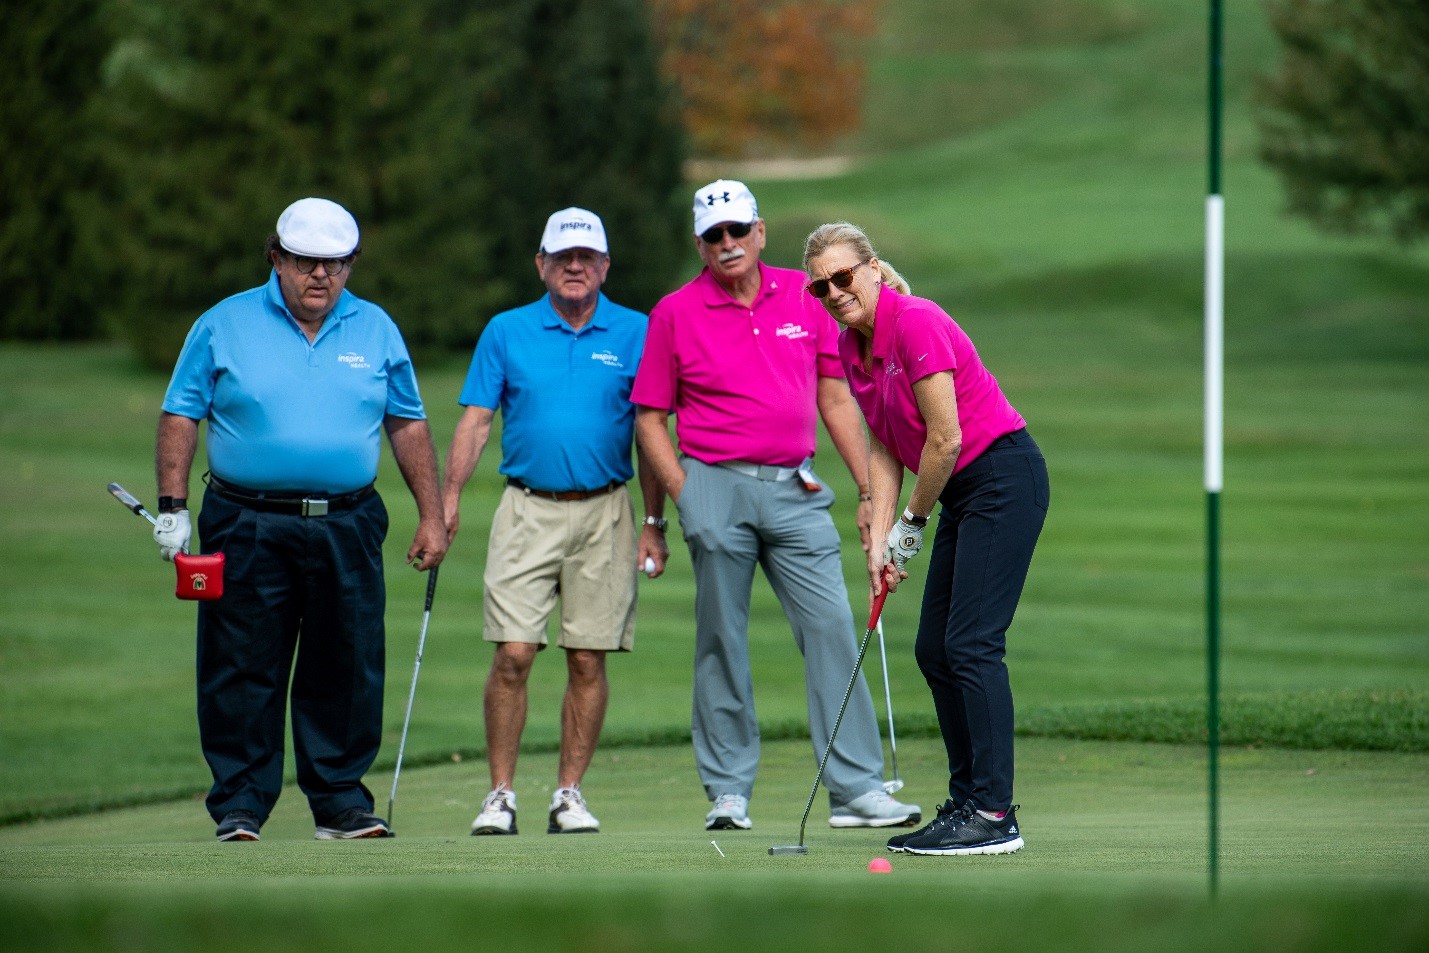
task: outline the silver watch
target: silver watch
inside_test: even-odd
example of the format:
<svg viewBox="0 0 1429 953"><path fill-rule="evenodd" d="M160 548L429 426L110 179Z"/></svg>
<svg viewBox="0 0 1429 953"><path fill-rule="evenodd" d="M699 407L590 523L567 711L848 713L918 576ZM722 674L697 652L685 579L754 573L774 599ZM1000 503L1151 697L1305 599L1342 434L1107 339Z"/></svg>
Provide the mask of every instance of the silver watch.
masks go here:
<svg viewBox="0 0 1429 953"><path fill-rule="evenodd" d="M647 515L644 519L644 525L652 526L662 533L666 531L669 522L666 518Z"/></svg>

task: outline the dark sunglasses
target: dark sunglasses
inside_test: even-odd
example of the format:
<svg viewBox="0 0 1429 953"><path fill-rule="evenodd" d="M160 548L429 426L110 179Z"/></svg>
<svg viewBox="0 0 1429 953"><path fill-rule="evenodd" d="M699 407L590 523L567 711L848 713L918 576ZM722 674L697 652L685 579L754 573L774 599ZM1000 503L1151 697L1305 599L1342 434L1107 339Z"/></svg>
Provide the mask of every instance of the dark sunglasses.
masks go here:
<svg viewBox="0 0 1429 953"><path fill-rule="evenodd" d="M858 268L869 263L870 259L858 263L853 266L834 272L825 279L818 279L810 282L806 287L807 292L817 299L822 299L829 294L831 284L842 290L850 287L854 280L854 271Z"/></svg>
<svg viewBox="0 0 1429 953"><path fill-rule="evenodd" d="M713 245L722 241L726 231L736 240L746 237L753 228L753 223L732 223L726 226L714 226L701 233L700 237L705 243Z"/></svg>

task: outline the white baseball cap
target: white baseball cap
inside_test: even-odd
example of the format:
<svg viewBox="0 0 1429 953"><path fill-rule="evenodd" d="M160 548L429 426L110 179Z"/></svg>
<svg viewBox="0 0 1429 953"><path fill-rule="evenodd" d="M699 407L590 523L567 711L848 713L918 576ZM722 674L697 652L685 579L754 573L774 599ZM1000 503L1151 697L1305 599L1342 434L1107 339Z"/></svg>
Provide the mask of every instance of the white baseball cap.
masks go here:
<svg viewBox="0 0 1429 953"><path fill-rule="evenodd" d="M694 216L694 234L698 236L712 226L725 222L752 223L759 218L756 200L751 191L741 181L720 179L696 191L693 204Z"/></svg>
<svg viewBox="0 0 1429 953"><path fill-rule="evenodd" d="M590 211L575 207L570 207L554 213L547 219L539 250L548 254L553 254L573 248L588 248L603 254L608 254L607 238L601 219Z"/></svg>
<svg viewBox="0 0 1429 953"><path fill-rule="evenodd" d="M278 218L276 229L281 246L291 254L316 258L343 258L351 254L359 244L359 231L356 221L348 211L336 203L326 199L309 197L298 200L286 208Z"/></svg>

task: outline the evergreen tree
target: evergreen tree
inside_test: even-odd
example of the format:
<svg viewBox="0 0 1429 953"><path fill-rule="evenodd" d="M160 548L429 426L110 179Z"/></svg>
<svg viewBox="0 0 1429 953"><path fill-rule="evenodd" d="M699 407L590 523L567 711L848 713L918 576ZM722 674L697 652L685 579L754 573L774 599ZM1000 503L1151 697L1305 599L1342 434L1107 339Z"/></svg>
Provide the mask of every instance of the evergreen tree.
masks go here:
<svg viewBox="0 0 1429 953"><path fill-rule="evenodd" d="M5 155L0 163L0 306L0 338L71 339L91 337L100 329L95 304L94 261L85 254L76 227L76 214L94 173L91 135L83 115L86 103L99 85L99 67L107 45L98 17L98 0L20 0L7 5L4 30L0 30L0 137Z"/></svg>
<svg viewBox="0 0 1429 953"><path fill-rule="evenodd" d="M1262 157L1279 172L1288 193L1291 209L1330 229L1386 231L1405 241L1429 236L1429 4L1419 0L1272 0L1272 24L1286 47L1282 65L1260 85Z"/></svg>
<svg viewBox="0 0 1429 953"><path fill-rule="evenodd" d="M111 71L117 80L105 108L114 183L109 209L116 318L143 357L159 367L170 364L193 318L222 297L256 285L268 275L260 251L280 210L307 194L330 198L353 211L362 230L363 252L348 287L390 311L414 349L470 346L491 314L539 293L532 261L545 215L565 204L587 203L606 218L621 272L645 257L656 265L640 277L663 288L670 277L670 252L645 236L670 232L670 191L679 167L679 139L668 127L634 128L660 96L638 3L624 0L636 17L599 16L609 4L516 2L471 5L431 0L399 4L362 0L324 7L321 17L274 0L127 0ZM589 64L559 90L547 84L556 66L545 53L564 44ZM639 209L653 206L660 222L622 222L618 214ZM581 123L587 136L573 141L556 128L557 120ZM654 178L650 156L665 156L670 172ZM513 34L534 46L512 45L512 24L546 27ZM556 100L566 96L582 100L581 114Z"/></svg>

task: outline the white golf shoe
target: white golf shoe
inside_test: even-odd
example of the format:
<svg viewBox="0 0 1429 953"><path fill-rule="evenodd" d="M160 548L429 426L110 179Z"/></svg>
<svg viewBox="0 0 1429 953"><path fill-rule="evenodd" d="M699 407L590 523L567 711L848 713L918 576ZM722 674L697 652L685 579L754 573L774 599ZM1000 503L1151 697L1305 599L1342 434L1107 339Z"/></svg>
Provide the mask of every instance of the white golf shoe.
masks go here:
<svg viewBox="0 0 1429 953"><path fill-rule="evenodd" d="M594 833L599 831L599 822L590 812L579 790L574 788L558 788L553 795L549 816L548 833L554 834L569 833Z"/></svg>
<svg viewBox="0 0 1429 953"><path fill-rule="evenodd" d="M834 807L831 812L829 823L834 828L872 828L915 825L922 819L920 806L901 803L880 787L870 791L846 804Z"/></svg>
<svg viewBox="0 0 1429 953"><path fill-rule="evenodd" d="M473 821L471 832L472 836L481 835L517 835L516 798L514 792L503 788L492 791L484 800L481 811Z"/></svg>
<svg viewBox="0 0 1429 953"><path fill-rule="evenodd" d="M706 830L750 829L753 823L748 816L748 799L740 794L726 793L716 796L712 809L705 817Z"/></svg>

